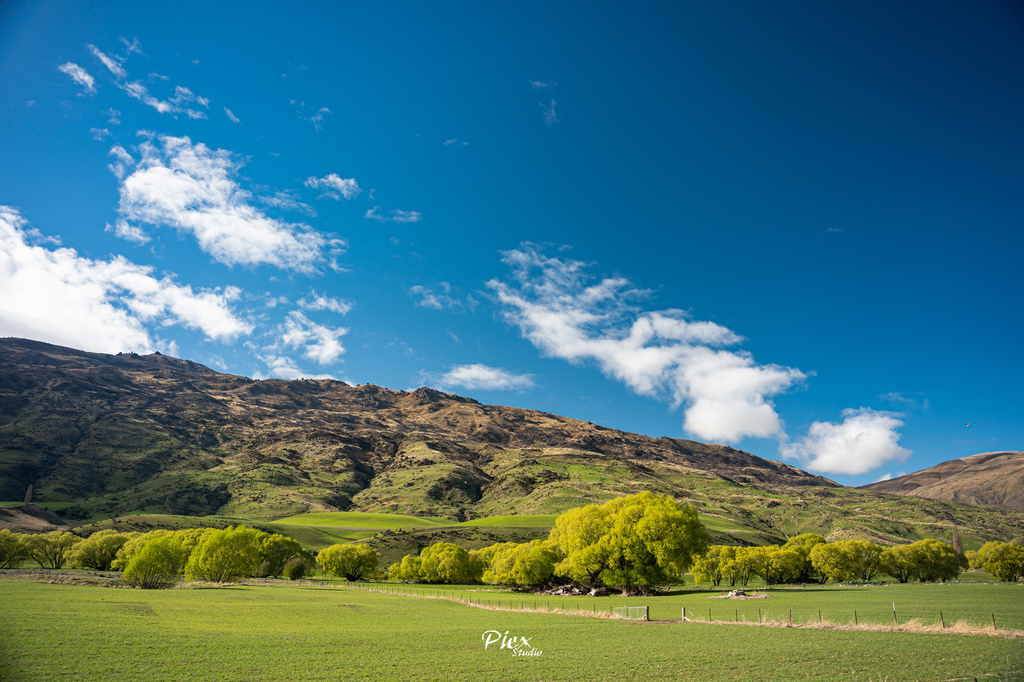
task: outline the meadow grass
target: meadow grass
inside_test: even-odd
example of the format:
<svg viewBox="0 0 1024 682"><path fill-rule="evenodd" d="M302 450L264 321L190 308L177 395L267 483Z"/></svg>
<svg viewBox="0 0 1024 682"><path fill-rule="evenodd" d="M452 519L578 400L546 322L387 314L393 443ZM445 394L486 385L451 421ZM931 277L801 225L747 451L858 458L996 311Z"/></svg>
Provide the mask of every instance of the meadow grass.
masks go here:
<svg viewBox="0 0 1024 682"><path fill-rule="evenodd" d="M552 614L485 610L438 599L419 599L344 588L305 586L238 586L150 591L1 581L0 602L4 625L0 633L0 680L40 680L337 680L344 679L545 680L650 679L755 680L834 679L838 680L1015 679L1024 671L1021 641L961 635L721 626L696 623L640 623ZM540 656L516 656L493 645L484 650L482 635L488 630L528 637Z"/></svg>
<svg viewBox="0 0 1024 682"><path fill-rule="evenodd" d="M429 517L419 517L397 514L353 512L314 512L275 520L274 523L284 525L320 526L325 527L371 529L379 530L390 529L422 527L453 526L458 524L448 520Z"/></svg>
<svg viewBox="0 0 1024 682"><path fill-rule="evenodd" d="M536 528L552 528L559 514L547 514L545 515L502 515L476 519L460 523L459 526L505 527Z"/></svg>

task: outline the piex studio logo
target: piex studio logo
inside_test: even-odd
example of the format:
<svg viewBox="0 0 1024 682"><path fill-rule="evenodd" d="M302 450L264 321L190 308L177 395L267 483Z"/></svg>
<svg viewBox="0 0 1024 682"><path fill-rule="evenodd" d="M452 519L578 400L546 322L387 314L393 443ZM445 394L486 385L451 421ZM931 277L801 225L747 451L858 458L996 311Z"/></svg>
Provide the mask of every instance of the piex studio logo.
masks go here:
<svg viewBox="0 0 1024 682"><path fill-rule="evenodd" d="M497 649L508 649L513 656L540 656L543 652L533 646L528 638L523 636L515 636L509 637L509 630L502 633L496 630L488 630L483 633L481 637L484 643L485 651L492 645L500 643Z"/></svg>

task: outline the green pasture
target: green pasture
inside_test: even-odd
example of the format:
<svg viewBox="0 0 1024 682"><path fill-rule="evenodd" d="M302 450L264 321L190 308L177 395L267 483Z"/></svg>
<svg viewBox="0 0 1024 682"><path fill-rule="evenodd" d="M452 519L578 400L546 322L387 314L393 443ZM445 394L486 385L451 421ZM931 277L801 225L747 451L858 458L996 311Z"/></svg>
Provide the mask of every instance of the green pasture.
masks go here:
<svg viewBox="0 0 1024 682"><path fill-rule="evenodd" d="M347 512L318 512L298 515L276 520L274 524L344 528L354 528L371 530L380 530L406 528L447 526L458 525L453 522L443 519L428 517L420 517L396 514L382 513Z"/></svg>
<svg viewBox="0 0 1024 682"><path fill-rule="evenodd" d="M149 591L29 583L0 581L0 608L5 626L0 631L0 679L24 681L79 680L339 680L346 679L545 680L652 679L751 680L828 679L832 680L1019 679L1024 673L1024 648L1019 640L977 636L744 627L690 623L638 623L563 615L478 609L439 599L422 599L345 588L285 585L229 587ZM489 630L527 637L540 656L517 656L494 645L485 650L482 635ZM667 602L708 597L685 594L662 598ZM602 605L624 600L602 597Z"/></svg>
<svg viewBox="0 0 1024 682"><path fill-rule="evenodd" d="M461 526L504 527L535 528L553 528L559 514L545 514L543 515L502 515L476 519L457 524Z"/></svg>
<svg viewBox="0 0 1024 682"><path fill-rule="evenodd" d="M782 587L747 591L753 598L727 599L728 590L678 587L653 597L589 596L555 596L519 593L495 586L479 585L449 586L404 585L393 583L370 584L370 588L392 593L467 599L488 606L520 609L555 610L608 615L615 606L648 606L651 620L679 620L685 607L688 619L694 622L788 622L791 614L794 624L816 623L820 620L837 624L886 625L905 624L912 620L928 625L961 621L978 627L991 628L992 619L1000 629L1024 630L1024 583L942 583L917 583L842 587L834 586ZM895 602L896 619L892 616Z"/></svg>

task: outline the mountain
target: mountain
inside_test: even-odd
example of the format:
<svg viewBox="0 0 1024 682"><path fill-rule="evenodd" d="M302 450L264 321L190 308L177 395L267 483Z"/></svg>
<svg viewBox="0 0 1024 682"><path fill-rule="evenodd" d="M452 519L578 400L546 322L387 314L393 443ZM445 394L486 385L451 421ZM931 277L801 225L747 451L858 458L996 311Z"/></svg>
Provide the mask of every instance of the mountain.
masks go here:
<svg viewBox="0 0 1024 682"><path fill-rule="evenodd" d="M21 502L31 484L34 503L74 520L99 520L134 513L223 516L267 522L308 511L353 510L432 516L458 521L497 515L554 514L576 506L650 489L695 504L709 528L723 541L764 544L803 532L817 532L834 539L860 537L888 543L921 537L945 537L958 525L965 542L1014 538L1024 530L1024 515L925 499L904 498L845 488L827 479L729 447L670 438L651 438L539 411L491 405L425 388L407 392L330 380L256 380L217 372L196 363L163 355L98 354L19 339L0 339L0 501Z"/></svg>
<svg viewBox="0 0 1024 682"><path fill-rule="evenodd" d="M982 453L948 461L918 472L864 486L863 489L878 492L960 502L967 504L1001 506L1024 509L1024 451Z"/></svg>

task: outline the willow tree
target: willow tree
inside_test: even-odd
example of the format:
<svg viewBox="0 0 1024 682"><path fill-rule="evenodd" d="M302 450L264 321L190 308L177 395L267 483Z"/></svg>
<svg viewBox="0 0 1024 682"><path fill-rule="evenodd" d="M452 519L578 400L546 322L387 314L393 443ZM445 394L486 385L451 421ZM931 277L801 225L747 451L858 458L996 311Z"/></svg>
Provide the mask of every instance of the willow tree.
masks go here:
<svg viewBox="0 0 1024 682"><path fill-rule="evenodd" d="M671 498L647 492L614 499L601 505L592 505L567 512L558 518L549 539L550 544L566 556L555 568L556 574L587 582L592 588L599 580L608 586L620 589L624 595L648 593L656 586L680 580L696 556L707 550L709 537L695 510L691 505L681 505Z"/></svg>

